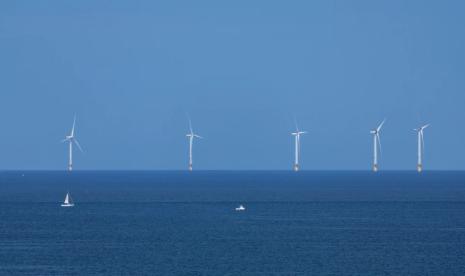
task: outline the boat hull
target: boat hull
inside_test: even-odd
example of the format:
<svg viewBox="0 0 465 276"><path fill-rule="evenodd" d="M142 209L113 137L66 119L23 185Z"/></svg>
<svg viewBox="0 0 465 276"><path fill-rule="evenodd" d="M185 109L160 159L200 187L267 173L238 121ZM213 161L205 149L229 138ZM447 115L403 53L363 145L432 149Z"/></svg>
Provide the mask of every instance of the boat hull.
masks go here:
<svg viewBox="0 0 465 276"><path fill-rule="evenodd" d="M74 207L74 204L61 204L61 207Z"/></svg>
<svg viewBox="0 0 465 276"><path fill-rule="evenodd" d="M245 207L243 207L242 205L238 207L234 209L236 210L234 211L245 211Z"/></svg>

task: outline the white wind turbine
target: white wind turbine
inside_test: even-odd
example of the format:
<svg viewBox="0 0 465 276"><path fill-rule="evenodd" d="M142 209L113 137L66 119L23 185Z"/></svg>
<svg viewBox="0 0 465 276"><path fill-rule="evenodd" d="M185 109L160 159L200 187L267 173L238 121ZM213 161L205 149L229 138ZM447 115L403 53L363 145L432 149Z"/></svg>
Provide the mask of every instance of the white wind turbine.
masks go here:
<svg viewBox="0 0 465 276"><path fill-rule="evenodd" d="M69 142L69 154L68 171L72 171L73 161L72 163L73 146L73 142L78 147L81 152L82 152L82 149L79 143L75 137L75 128L76 116L74 116L73 124L72 129L70 135L67 135L64 140L61 141L64 142Z"/></svg>
<svg viewBox="0 0 465 276"><path fill-rule="evenodd" d="M193 169L193 155L192 151L193 147L193 142L194 138L200 138L200 139L204 138L194 133L193 130L190 118L188 118L189 123L189 127L190 133L189 133L186 135L189 139L189 162L188 167L189 171L192 171Z"/></svg>
<svg viewBox="0 0 465 276"><path fill-rule="evenodd" d="M378 171L378 150L381 154L381 147L380 136L380 132L382 127L385 122L385 118L378 127L374 130L370 131L371 134L373 134L374 151L373 168L372 168L374 172ZM379 145L379 150L378 148Z"/></svg>
<svg viewBox="0 0 465 276"><path fill-rule="evenodd" d="M294 171L298 171L299 169L299 164L300 146L300 135L307 133L306 131L300 131L298 127L297 123L295 120L296 131L290 134L293 135L295 138L295 155L294 168L293 166Z"/></svg>
<svg viewBox="0 0 465 276"><path fill-rule="evenodd" d="M425 129L431 124L427 124L417 129L415 129L413 130L417 132L418 140L418 154L417 171L420 172L423 170L422 160L422 156L424 152L424 129Z"/></svg>

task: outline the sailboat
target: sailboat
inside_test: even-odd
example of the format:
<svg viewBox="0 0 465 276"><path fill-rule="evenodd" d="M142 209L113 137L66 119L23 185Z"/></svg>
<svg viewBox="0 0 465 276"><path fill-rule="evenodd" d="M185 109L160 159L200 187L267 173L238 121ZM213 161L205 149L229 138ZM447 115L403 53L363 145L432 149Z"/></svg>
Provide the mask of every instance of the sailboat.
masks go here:
<svg viewBox="0 0 465 276"><path fill-rule="evenodd" d="M73 207L74 205L74 203L73 203L70 195L69 192L68 192L65 197L63 204L61 204L61 207Z"/></svg>

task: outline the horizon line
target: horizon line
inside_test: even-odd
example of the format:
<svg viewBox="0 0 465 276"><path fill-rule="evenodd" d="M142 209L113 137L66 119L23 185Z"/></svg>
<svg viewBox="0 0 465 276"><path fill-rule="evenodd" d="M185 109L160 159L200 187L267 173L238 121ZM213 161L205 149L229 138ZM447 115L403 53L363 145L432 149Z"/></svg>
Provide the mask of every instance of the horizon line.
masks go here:
<svg viewBox="0 0 465 276"><path fill-rule="evenodd" d="M5 172L63 172L71 174L78 172L184 172L188 173L205 172L290 172L295 174L299 174L301 172L369 172L374 174L378 173L389 172L412 172L419 173L414 169L387 169L381 170L375 173L370 169L318 169L314 170L310 169L307 170L303 169L296 172L291 169L199 169L191 171L184 169L76 169L71 172L65 169L0 169L0 173ZM422 171L422 173L435 172L465 172L465 169L430 169Z"/></svg>

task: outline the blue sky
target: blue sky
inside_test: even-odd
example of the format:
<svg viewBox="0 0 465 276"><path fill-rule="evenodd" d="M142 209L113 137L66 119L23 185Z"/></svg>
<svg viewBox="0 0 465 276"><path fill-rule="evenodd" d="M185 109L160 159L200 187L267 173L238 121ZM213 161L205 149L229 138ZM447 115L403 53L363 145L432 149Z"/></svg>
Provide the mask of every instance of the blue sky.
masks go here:
<svg viewBox="0 0 465 276"><path fill-rule="evenodd" d="M302 169L370 169L372 154L372 139L369 133L384 117L388 118L381 137L383 150L380 162L381 169L416 169L416 136L412 129L427 122L433 125L425 131L425 169L465 169L465 76L465 1L334 1L2 1L0 7L0 169L66 169L66 145L58 143L71 128L73 113L77 114L77 136L86 153L75 155L75 169L185 169L187 165L187 124L186 112L190 114L195 130L206 138L194 144L194 166L198 169L291 169L293 156L293 118L295 114L301 128L310 132L302 138Z"/></svg>

